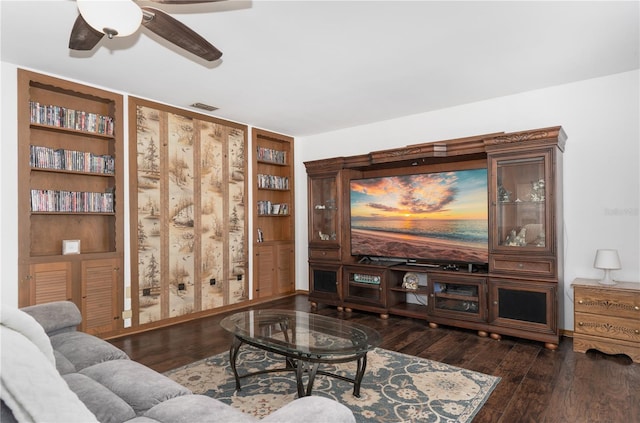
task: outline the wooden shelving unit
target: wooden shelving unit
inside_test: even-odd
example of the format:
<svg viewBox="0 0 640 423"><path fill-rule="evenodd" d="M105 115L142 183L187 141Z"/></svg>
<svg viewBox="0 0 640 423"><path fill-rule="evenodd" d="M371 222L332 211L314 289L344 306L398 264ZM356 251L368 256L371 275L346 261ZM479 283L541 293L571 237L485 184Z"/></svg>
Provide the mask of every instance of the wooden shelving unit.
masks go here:
<svg viewBox="0 0 640 423"><path fill-rule="evenodd" d="M252 132L253 167L253 222L254 245L253 288L254 298L264 298L295 291L295 264L294 177L293 161L294 155L294 138L254 128Z"/></svg>
<svg viewBox="0 0 640 423"><path fill-rule="evenodd" d="M123 140L123 99L121 95L24 70L18 70L18 125L19 147L18 151L19 227L19 306L59 300L70 300L76 302L84 317L82 329L88 333L107 334L122 327L119 312L122 308L123 210L122 176ZM80 248L78 254L63 254L63 240L71 241Z"/></svg>

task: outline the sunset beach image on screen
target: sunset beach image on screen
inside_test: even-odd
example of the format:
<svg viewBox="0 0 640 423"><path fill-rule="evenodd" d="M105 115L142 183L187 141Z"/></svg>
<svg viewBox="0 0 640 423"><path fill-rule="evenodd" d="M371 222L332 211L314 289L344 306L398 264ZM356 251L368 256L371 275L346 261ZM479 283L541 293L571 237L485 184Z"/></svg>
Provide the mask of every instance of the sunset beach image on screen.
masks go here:
<svg viewBox="0 0 640 423"><path fill-rule="evenodd" d="M429 262L488 263L487 169L471 169L443 172L388 176L350 180L351 254L355 256L365 256L423 260Z"/></svg>

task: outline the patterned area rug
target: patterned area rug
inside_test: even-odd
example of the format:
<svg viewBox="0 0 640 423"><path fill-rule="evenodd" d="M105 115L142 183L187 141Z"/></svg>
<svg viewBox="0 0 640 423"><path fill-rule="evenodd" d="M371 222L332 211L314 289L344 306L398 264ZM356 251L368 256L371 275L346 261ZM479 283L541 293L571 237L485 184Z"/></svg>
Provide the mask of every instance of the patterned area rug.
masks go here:
<svg viewBox="0 0 640 423"><path fill-rule="evenodd" d="M377 348L368 354L367 366L361 387L360 398L353 397L353 384L334 378L317 374L313 387L312 395L325 396L343 403L353 411L358 422L470 422L487 399L499 381L499 378L433 361ZM229 354L226 352L165 373L169 377L196 393L211 396L259 418L266 416L297 397L295 374L289 371L256 375L241 379L242 390L235 392L235 382L229 363ZM272 368L282 368L285 362L282 357L245 345L240 350L237 367L240 374ZM352 377L355 371L356 362L321 366L321 370Z"/></svg>

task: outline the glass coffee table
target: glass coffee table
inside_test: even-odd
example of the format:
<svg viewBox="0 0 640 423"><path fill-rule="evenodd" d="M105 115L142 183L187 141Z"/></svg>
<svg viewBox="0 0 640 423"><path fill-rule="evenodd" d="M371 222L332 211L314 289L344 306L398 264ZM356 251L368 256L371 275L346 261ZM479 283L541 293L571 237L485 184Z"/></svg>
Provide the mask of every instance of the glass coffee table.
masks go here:
<svg viewBox="0 0 640 423"><path fill-rule="evenodd" d="M319 374L337 378L354 384L353 396L359 397L361 382L366 369L367 352L379 345L381 340L379 333L373 329L357 323L300 311L282 310L252 310L234 314L226 317L220 323L223 328L235 336L230 349L230 363L234 374L237 390L241 389L240 379L248 376L272 372L293 371L296 375L298 397L311 395L315 376ZM236 362L240 348L244 343L285 357L283 368L270 369L239 375ZM319 366L323 364L342 363L356 361L356 370L353 378L324 371ZM303 382L304 373L309 374L306 389Z"/></svg>

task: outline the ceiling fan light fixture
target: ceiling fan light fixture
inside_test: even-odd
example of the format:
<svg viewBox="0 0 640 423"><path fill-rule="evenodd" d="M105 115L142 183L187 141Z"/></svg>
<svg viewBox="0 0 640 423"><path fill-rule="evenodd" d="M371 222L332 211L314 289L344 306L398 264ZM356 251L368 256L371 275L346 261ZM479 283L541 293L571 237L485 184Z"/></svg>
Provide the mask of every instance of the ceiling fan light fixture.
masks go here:
<svg viewBox="0 0 640 423"><path fill-rule="evenodd" d="M139 6L130 0L77 0L77 5L80 13L84 19L91 27L100 32L106 34L109 38L113 38L114 36L123 37L133 34L140 27L142 20L142 11Z"/></svg>

